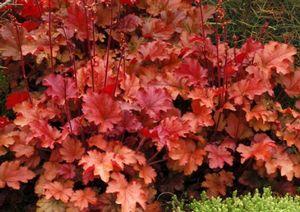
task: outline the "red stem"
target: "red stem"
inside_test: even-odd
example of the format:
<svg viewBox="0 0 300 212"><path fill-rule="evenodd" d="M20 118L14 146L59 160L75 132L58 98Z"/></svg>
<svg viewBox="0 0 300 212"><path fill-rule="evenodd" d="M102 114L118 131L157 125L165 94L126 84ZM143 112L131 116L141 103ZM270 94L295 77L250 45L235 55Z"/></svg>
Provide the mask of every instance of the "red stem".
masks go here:
<svg viewBox="0 0 300 212"><path fill-rule="evenodd" d="M65 111L69 125L70 129L70 133L73 134L72 130L71 119L69 104L69 103L67 99L67 91L66 84L66 80L64 77L64 91L65 107Z"/></svg>
<svg viewBox="0 0 300 212"><path fill-rule="evenodd" d="M113 96L114 98L116 90L118 83L119 74L122 62L123 58L123 56L121 56L118 67L117 72L117 73L114 89L112 97Z"/></svg>
<svg viewBox="0 0 300 212"><path fill-rule="evenodd" d="M91 55L90 47L89 32L88 25L89 27L89 18L88 20L89 15L88 13L86 1L84 0L83 0L85 16L86 31L87 41L87 45L88 57L90 61L92 74L92 88L93 92L95 90L94 79L94 68L93 59ZM92 23L93 25L95 24L93 23Z"/></svg>
<svg viewBox="0 0 300 212"><path fill-rule="evenodd" d="M142 139L139 144L137 148L136 147L136 151L139 151L140 149L144 144L146 140L146 138L142 138Z"/></svg>
<svg viewBox="0 0 300 212"><path fill-rule="evenodd" d="M92 45L94 46L92 46L93 52L93 58L95 58L96 54L96 46L95 31L95 13L93 10L92 17L92 39L93 41ZM98 4L97 3L97 0L94 0L94 5Z"/></svg>
<svg viewBox="0 0 300 212"><path fill-rule="evenodd" d="M166 159L163 159L155 161L149 163L148 165L151 165L149 166L159 163L166 161Z"/></svg>
<svg viewBox="0 0 300 212"><path fill-rule="evenodd" d="M106 61L105 76L104 87L106 87L108 73L109 59L109 54L111 43L111 39L112 27L113 17L112 12L113 10L111 5L111 11L110 9L111 15L110 13L111 17L111 21L109 30L109 34L108 43L106 51Z"/></svg>
<svg viewBox="0 0 300 212"><path fill-rule="evenodd" d="M206 36L204 26L204 21L203 12L202 3L200 3L200 9L201 23L202 35L203 39L205 39L203 46L204 45L202 49L205 61L205 65L207 69L208 67L208 62L205 49L206 49ZM207 77L212 78L212 76L210 75ZM210 79L208 80L212 81L212 79Z"/></svg>
<svg viewBox="0 0 300 212"><path fill-rule="evenodd" d="M227 98L226 92L227 90L227 74L225 73L225 69L227 65L228 57L228 49L226 46L225 55L225 64L223 70L224 81L223 84L223 93L222 91L223 95L223 101L224 99L223 103L225 103Z"/></svg>
<svg viewBox="0 0 300 212"><path fill-rule="evenodd" d="M234 47L233 52L234 50L233 54L234 52L234 61L236 66L237 64L236 52L237 46L237 38L234 34L233 38L234 40Z"/></svg>
<svg viewBox="0 0 300 212"><path fill-rule="evenodd" d="M93 38L93 44L92 42L93 46L92 45L93 52L93 58L95 58L96 54L96 43L95 39L96 41L95 36L95 27L94 18L92 18L92 37L93 35L92 40Z"/></svg>
<svg viewBox="0 0 300 212"><path fill-rule="evenodd" d="M51 0L48 0L49 14L48 12L49 24L49 28L48 32L49 36L50 54L50 64L52 74L54 72L53 57L53 53L52 38L51 27L52 29L52 17L51 4Z"/></svg>
<svg viewBox="0 0 300 212"><path fill-rule="evenodd" d="M29 94L29 86L27 77L25 69L25 62L22 49L20 36L19 31L19 29L17 23L14 23L14 24L16 30L17 38L17 42L19 49L20 57L21 61L21 65L22 73L25 83L25 86L29 96L30 103L32 103L32 100L30 95Z"/></svg>
<svg viewBox="0 0 300 212"><path fill-rule="evenodd" d="M222 85L221 84L220 68L220 64L218 63L220 63L219 54L219 46L220 38L218 32L216 32L216 40L217 56L217 72L218 82L218 86Z"/></svg>
<svg viewBox="0 0 300 212"><path fill-rule="evenodd" d="M202 36L202 37L206 37L205 32L204 25L204 21L203 12L202 3L200 3L200 10L201 22Z"/></svg>
<svg viewBox="0 0 300 212"><path fill-rule="evenodd" d="M75 52L73 52L69 42L69 40L66 33L64 26L62 26L63 31L65 39L66 40L69 53L70 59L72 60L74 75L75 75L75 79L76 89L77 87L77 75L76 64L75 55L73 53Z"/></svg>
<svg viewBox="0 0 300 212"><path fill-rule="evenodd" d="M126 53L124 50L124 60L123 69L123 73L124 77L123 75L124 79L123 78L124 82L126 78L126 70L125 72L126 68Z"/></svg>
<svg viewBox="0 0 300 212"><path fill-rule="evenodd" d="M222 97L223 103L221 104L224 104L226 100L226 96L227 84L227 75L225 73L225 69L227 65L228 59L228 48L229 47L225 46L226 50L225 48L225 63L223 69L222 67L223 73L223 82L222 86L223 88L222 95L223 93ZM226 45L228 43L227 36L227 31L226 24L223 29L223 39ZM226 91L225 89L226 87Z"/></svg>
<svg viewBox="0 0 300 212"><path fill-rule="evenodd" d="M159 151L155 151L157 152L148 159L148 163L152 161L154 159L161 153L162 149Z"/></svg>

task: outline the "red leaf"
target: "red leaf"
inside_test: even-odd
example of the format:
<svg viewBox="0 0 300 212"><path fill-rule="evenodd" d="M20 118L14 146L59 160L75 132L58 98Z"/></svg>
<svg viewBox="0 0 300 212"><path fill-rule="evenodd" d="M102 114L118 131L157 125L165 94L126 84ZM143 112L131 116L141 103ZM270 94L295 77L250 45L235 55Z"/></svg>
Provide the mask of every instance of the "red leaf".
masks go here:
<svg viewBox="0 0 300 212"><path fill-rule="evenodd" d="M37 3L40 1L32 0L20 0L17 2L23 6L21 10L20 15L26 18L30 17L33 18L40 19L43 13L43 5L41 2L38 6Z"/></svg>
<svg viewBox="0 0 300 212"><path fill-rule="evenodd" d="M94 93L91 92L83 96L83 106L82 110L85 115L85 116L88 121L93 122L97 125L100 125L100 131L104 132L110 129L112 129L114 124L118 123L122 119L120 106L119 106L118 102L113 100L112 97L107 94L103 93L102 94Z"/></svg>
<svg viewBox="0 0 300 212"><path fill-rule="evenodd" d="M65 23L66 31L67 35L69 38L73 37L75 33L79 40L80 39L82 41L86 39L87 39L87 29L90 33L91 31L90 26L86 24L85 25L86 19L85 12L83 6L79 5L76 1L72 3L71 4L67 9L67 18L64 23ZM90 22L90 21L91 20L87 21Z"/></svg>
<svg viewBox="0 0 300 212"><path fill-rule="evenodd" d="M50 74L44 79L43 84L49 88L45 91L47 95L52 97L57 103L61 105L65 104L65 100L71 99L77 97L77 91L74 79L69 78L65 78L60 75Z"/></svg>
<svg viewBox="0 0 300 212"><path fill-rule="evenodd" d="M166 111L173 108L172 100L170 95L163 89L159 88L155 88L154 86L148 86L147 88L141 89L137 92L136 97L137 102L142 109L152 118L158 118L161 111Z"/></svg>
<svg viewBox="0 0 300 212"><path fill-rule="evenodd" d="M251 59L258 50L263 48L262 44L260 42L256 41L251 38L248 38L245 44L244 44L240 50L240 52L236 55L235 59L236 63L240 64L246 59Z"/></svg>
<svg viewBox="0 0 300 212"><path fill-rule="evenodd" d="M192 106L193 113L189 112L189 113L184 114L183 119L188 121L189 125L193 128L193 130L197 129L199 127L208 126L212 126L214 125L214 121L211 114L213 110L204 105L203 106L199 100L193 100L191 107Z"/></svg>
<svg viewBox="0 0 300 212"><path fill-rule="evenodd" d="M187 57L176 72L176 74L181 75L179 76L186 77L189 81L188 85L197 85L203 87L207 84L207 71L201 66L200 65L196 59L188 58Z"/></svg>
<svg viewBox="0 0 300 212"><path fill-rule="evenodd" d="M8 121L7 117L3 116L0 116L0 129L5 127L5 126L9 124L9 119Z"/></svg>
<svg viewBox="0 0 300 212"><path fill-rule="evenodd" d="M121 5L122 4L124 4L127 5L125 4L130 5L134 5L134 4L139 2L139 0L120 0Z"/></svg>
<svg viewBox="0 0 300 212"><path fill-rule="evenodd" d="M224 68L224 73L227 78L229 78L234 75L237 71L237 70L233 64L229 62Z"/></svg>
<svg viewBox="0 0 300 212"><path fill-rule="evenodd" d="M145 44L141 45L138 51L140 52L143 57L144 60L149 60L153 62L154 62L157 60L161 61L166 60L167 60L171 57L170 56L168 53L168 45L166 42L160 41L154 41L152 42L148 42Z"/></svg>
<svg viewBox="0 0 300 212"><path fill-rule="evenodd" d="M157 139L153 138L157 143L156 144L158 148L158 150L160 150L165 146L169 147L170 143L168 142L171 140L177 139L181 136L183 137L189 132L190 128L188 121L185 121L178 117L172 116L173 117L168 117L162 120L158 126L154 128L155 129L151 132L157 134Z"/></svg>
<svg viewBox="0 0 300 212"><path fill-rule="evenodd" d="M152 38L158 40L169 40L172 36L175 31L173 26L170 24L168 25L160 19L153 18L148 20L143 24L142 32L144 37L147 38Z"/></svg>
<svg viewBox="0 0 300 212"><path fill-rule="evenodd" d="M63 164L59 167L58 174L60 175L65 179L73 179L76 175L75 170L75 166L72 164Z"/></svg>
<svg viewBox="0 0 300 212"><path fill-rule="evenodd" d="M27 28L25 29L29 32L33 30L38 28L40 25L40 23L39 22L31 21L26 21L22 23L22 27Z"/></svg>
<svg viewBox="0 0 300 212"><path fill-rule="evenodd" d="M142 167L139 173L139 176L144 179L145 184L151 184L149 183L153 182L157 175L155 171L151 166L147 165Z"/></svg>
<svg viewBox="0 0 300 212"><path fill-rule="evenodd" d="M26 91L18 91L16 92L10 93L7 97L6 101L6 105L5 103L7 109L10 109L14 107L15 105L20 103L28 99L29 97L29 93Z"/></svg>
<svg viewBox="0 0 300 212"><path fill-rule="evenodd" d="M209 165L209 166L211 169L218 168L223 168L226 162L229 165L233 165L233 157L226 147L223 147L221 144L220 146L212 145L210 144L205 147L205 150L208 151Z"/></svg>
<svg viewBox="0 0 300 212"><path fill-rule="evenodd" d="M141 134L145 137L151 138L155 138L158 137L157 132L155 131L150 133L150 131L146 128L142 128L140 131Z"/></svg>
<svg viewBox="0 0 300 212"><path fill-rule="evenodd" d="M59 131L55 128L49 125L46 121L42 120L38 120L40 121L34 121L30 124L30 128L32 132L32 137L37 138L39 138L41 142L41 146L45 148L49 148L53 149L55 143L59 142L59 139L61 135Z"/></svg>
<svg viewBox="0 0 300 212"><path fill-rule="evenodd" d="M114 84L107 84L109 85L105 85L107 86L103 88L102 91L103 92L111 96L113 96L115 88L116 85Z"/></svg>
<svg viewBox="0 0 300 212"><path fill-rule="evenodd" d="M142 24L142 20L137 16L133 14L128 14L130 15L127 15L122 19L120 21L117 28L118 31L127 32L132 32L136 30L136 28Z"/></svg>

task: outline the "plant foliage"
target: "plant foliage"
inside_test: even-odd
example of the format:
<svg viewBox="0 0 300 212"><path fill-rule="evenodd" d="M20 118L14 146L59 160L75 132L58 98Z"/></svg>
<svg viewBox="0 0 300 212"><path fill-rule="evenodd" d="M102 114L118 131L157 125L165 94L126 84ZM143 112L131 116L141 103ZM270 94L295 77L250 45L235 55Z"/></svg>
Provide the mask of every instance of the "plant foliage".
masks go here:
<svg viewBox="0 0 300 212"><path fill-rule="evenodd" d="M201 200L194 200L186 206L183 202L179 202L176 198L173 201L174 208L171 210L178 212L182 211L205 212L215 212L220 211L229 212L248 212L246 211L254 212L258 211L263 212L271 211L278 212L282 211L293 212L299 211L300 207L300 201L299 196L294 197L287 195L283 197L279 197L272 193L269 188L264 188L262 195L257 189L253 195L249 193L245 195L241 196L237 196L235 191L232 197L221 199L220 197L214 198L209 199L204 191L201 195Z"/></svg>

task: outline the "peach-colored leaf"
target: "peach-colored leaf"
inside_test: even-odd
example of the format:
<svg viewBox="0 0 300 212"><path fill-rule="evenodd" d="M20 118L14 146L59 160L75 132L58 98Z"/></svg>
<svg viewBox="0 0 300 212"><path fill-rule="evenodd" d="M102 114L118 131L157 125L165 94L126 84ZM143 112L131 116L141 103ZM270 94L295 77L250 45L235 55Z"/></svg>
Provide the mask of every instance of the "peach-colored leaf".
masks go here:
<svg viewBox="0 0 300 212"><path fill-rule="evenodd" d="M142 186L139 182L135 181L128 182L122 174L118 173L114 173L113 175L112 173L112 179L113 180L109 181L106 193L117 193L117 198L116 202L117 204L121 204L121 211L124 212L132 212L136 211L137 204L138 204L144 209L145 209L147 200L145 191L142 187Z"/></svg>
<svg viewBox="0 0 300 212"><path fill-rule="evenodd" d="M176 161L177 165L179 165L182 169L183 170L185 175L189 175L193 172L196 171L199 166L203 163L203 159L206 153L206 151L200 147L199 147L193 142L195 141L178 140L174 140L176 141L171 141L173 142L169 149L169 156L171 159Z"/></svg>
<svg viewBox="0 0 300 212"><path fill-rule="evenodd" d="M299 97L300 95L300 68L298 68L297 71L294 72L290 74L282 76L281 80L282 80L283 85L285 86L285 90L288 95L292 97Z"/></svg>
<svg viewBox="0 0 300 212"><path fill-rule="evenodd" d="M154 181L157 175L155 171L151 166L147 165L141 168L139 172L139 176L144 179L145 184L149 184Z"/></svg>
<svg viewBox="0 0 300 212"><path fill-rule="evenodd" d="M271 156L272 156L274 151L276 151L276 145L275 143L270 137L263 133L259 134L255 134L253 141L251 142L251 146L248 146L241 144L238 146L237 150L242 156L241 162L243 163L248 159L254 156L256 160L261 160L265 161L269 160Z"/></svg>
<svg viewBox="0 0 300 212"><path fill-rule="evenodd" d="M70 138L63 141L62 146L59 151L62 156L62 159L69 163L70 163L81 158L81 157L84 153L84 149L81 144L80 141Z"/></svg>
<svg viewBox="0 0 300 212"><path fill-rule="evenodd" d="M108 182L110 177L110 173L113 169L112 161L113 157L113 153L103 153L99 152L96 150L90 150L89 152L88 150L88 155L84 155L80 161L79 164L82 165L84 170L88 170L89 168L94 167L93 173L96 177L98 175L104 182Z"/></svg>
<svg viewBox="0 0 300 212"><path fill-rule="evenodd" d="M230 113L230 114L227 119L227 124L225 128L226 132L233 138L240 139L244 139L249 137L252 135L252 131L251 128L249 128L244 120L236 116L234 113Z"/></svg>
<svg viewBox="0 0 300 212"><path fill-rule="evenodd" d="M256 64L265 72L271 73L268 75L271 75L272 70L275 69L277 73L284 74L290 73L292 70L292 64L294 60L293 56L296 55L296 48L287 44L275 42L276 41L270 41L269 43L265 45L261 52L255 55L254 62Z"/></svg>
<svg viewBox="0 0 300 212"><path fill-rule="evenodd" d="M35 177L35 174L26 167L24 166L20 166L20 162L18 161L10 161L12 162L4 161L0 166L0 188L4 188L5 186L6 185L14 189L19 189L20 187L20 183L23 182L25 183Z"/></svg>
<svg viewBox="0 0 300 212"><path fill-rule="evenodd" d="M73 202L74 206L78 207L81 210L88 208L88 205L91 204L96 204L97 201L96 194L91 188L86 188L83 190L78 190L74 192L71 198L71 202Z"/></svg>
<svg viewBox="0 0 300 212"><path fill-rule="evenodd" d="M231 186L233 186L233 180L234 178L233 173L222 170L222 171L218 173L206 174L205 176L205 180L206 181L202 182L202 187L207 188L207 192L208 196L214 196L223 195L223 197L226 193L226 187Z"/></svg>
<svg viewBox="0 0 300 212"><path fill-rule="evenodd" d="M56 181L49 183L44 186L45 191L44 192L46 199L49 199L53 197L53 198L57 200L61 200L62 202L67 203L73 194L73 192L72 187L68 184L70 183L61 183L57 181Z"/></svg>

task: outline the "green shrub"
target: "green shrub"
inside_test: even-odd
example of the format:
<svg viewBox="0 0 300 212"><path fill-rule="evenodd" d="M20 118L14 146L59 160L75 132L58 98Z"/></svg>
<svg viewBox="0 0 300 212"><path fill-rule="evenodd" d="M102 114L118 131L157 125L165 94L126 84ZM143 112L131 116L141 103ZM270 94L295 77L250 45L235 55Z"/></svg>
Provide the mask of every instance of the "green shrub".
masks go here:
<svg viewBox="0 0 300 212"><path fill-rule="evenodd" d="M262 195L257 190L253 195L249 194L242 196L237 197L236 192L233 193L233 197L229 197L225 199L219 197L210 199L206 195L204 192L201 195L201 200L194 200L190 203L186 204L182 201L178 201L175 197L172 202L172 211L177 212L185 211L204 212L296 212L300 211L300 197L298 196L293 197L288 195L281 197L275 195L271 192L269 188L265 188Z"/></svg>

